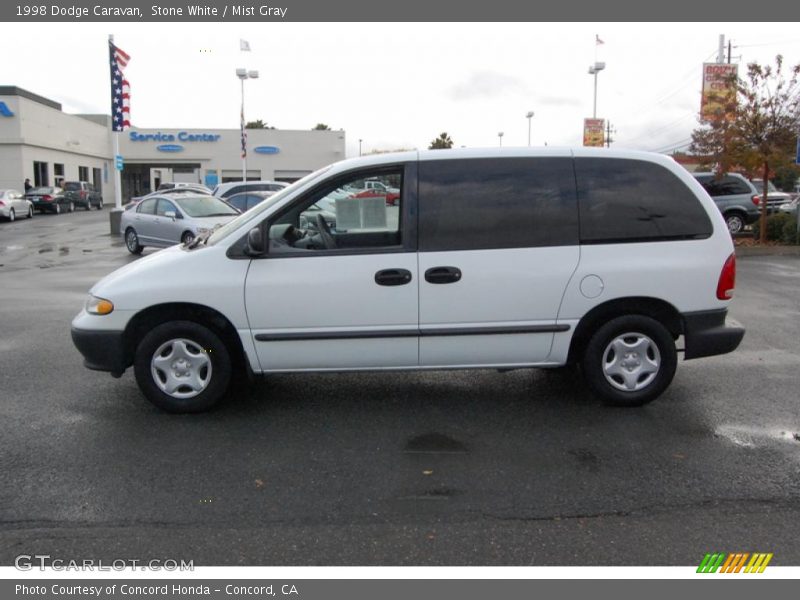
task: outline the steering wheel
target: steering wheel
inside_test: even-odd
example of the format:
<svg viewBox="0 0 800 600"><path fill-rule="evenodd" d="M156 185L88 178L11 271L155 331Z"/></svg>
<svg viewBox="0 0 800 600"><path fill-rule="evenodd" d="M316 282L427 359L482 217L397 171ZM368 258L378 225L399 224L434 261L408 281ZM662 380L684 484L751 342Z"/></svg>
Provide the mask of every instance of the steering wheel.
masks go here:
<svg viewBox="0 0 800 600"><path fill-rule="evenodd" d="M322 241L326 249L335 249L337 246L336 241L333 236L330 228L327 222L324 218L322 214L316 214L316 225Z"/></svg>

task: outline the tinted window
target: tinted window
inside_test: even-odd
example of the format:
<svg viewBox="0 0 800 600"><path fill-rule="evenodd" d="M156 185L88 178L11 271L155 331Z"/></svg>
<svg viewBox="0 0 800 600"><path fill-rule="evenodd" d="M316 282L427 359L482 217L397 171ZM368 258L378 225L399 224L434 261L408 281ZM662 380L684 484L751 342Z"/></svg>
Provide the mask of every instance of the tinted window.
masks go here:
<svg viewBox="0 0 800 600"><path fill-rule="evenodd" d="M137 208L137 212L145 214L155 214L155 210L156 206L157 198L150 198L142 201Z"/></svg>
<svg viewBox="0 0 800 600"><path fill-rule="evenodd" d="M578 243L578 220L572 159L565 158L519 158L443 160L421 161L419 165L419 246L421 251L433 251L570 245Z"/></svg>
<svg viewBox="0 0 800 600"><path fill-rule="evenodd" d="M77 191L81 190L81 186L80 182L65 182L63 188L67 191Z"/></svg>
<svg viewBox="0 0 800 600"><path fill-rule="evenodd" d="M719 196L745 194L749 195L753 193L749 186L740 178L727 175L719 179L712 176L703 176L698 178L699 181L712 197Z"/></svg>
<svg viewBox="0 0 800 600"><path fill-rule="evenodd" d="M581 242L586 243L601 243L674 239L686 239L708 237L712 231L712 225L703 207L690 189L672 173L662 166L645 161L604 158L577 158L575 162L580 210Z"/></svg>
<svg viewBox="0 0 800 600"><path fill-rule="evenodd" d="M243 213L247 208L247 196L243 194L238 194L229 197L226 199L228 203L232 205Z"/></svg>

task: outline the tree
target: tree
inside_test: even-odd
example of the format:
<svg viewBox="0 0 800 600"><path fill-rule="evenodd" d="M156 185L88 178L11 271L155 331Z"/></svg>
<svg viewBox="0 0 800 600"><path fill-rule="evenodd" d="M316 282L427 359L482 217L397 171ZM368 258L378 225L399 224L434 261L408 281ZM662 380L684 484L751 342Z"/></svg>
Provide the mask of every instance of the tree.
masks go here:
<svg viewBox="0 0 800 600"><path fill-rule="evenodd" d="M274 130L275 127L269 125L261 119L256 119L258 120L246 122L245 129L267 129Z"/></svg>
<svg viewBox="0 0 800 600"><path fill-rule="evenodd" d="M763 181L762 198L766 199L770 174L786 167L793 159L798 130L800 126L800 65L795 65L785 72L782 55L777 55L774 65L761 66L757 63L748 63L745 77L732 80L736 93L718 115L702 125L692 133L691 152L708 156L719 175L735 167L742 169L752 176L756 172ZM767 204L765 200L761 204L760 227L760 243L766 242L766 226Z"/></svg>
<svg viewBox="0 0 800 600"><path fill-rule="evenodd" d="M314 130L320 130L329 131L332 129L326 124L322 123L318 123L311 129Z"/></svg>
<svg viewBox="0 0 800 600"><path fill-rule="evenodd" d="M439 137L434 139L429 145L428 149L448 149L453 147L453 142L449 135L445 132L442 132Z"/></svg>

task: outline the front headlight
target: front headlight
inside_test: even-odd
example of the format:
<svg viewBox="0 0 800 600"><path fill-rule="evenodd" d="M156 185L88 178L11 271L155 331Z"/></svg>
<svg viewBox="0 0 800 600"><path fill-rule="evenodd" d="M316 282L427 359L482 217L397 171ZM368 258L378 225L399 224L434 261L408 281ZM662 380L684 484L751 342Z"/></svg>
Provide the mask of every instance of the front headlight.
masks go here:
<svg viewBox="0 0 800 600"><path fill-rule="evenodd" d="M198 227L196 231L197 231L197 235L201 235L202 234L207 233L211 230L209 228L203 227Z"/></svg>
<svg viewBox="0 0 800 600"><path fill-rule="evenodd" d="M97 315L105 315L109 314L113 311L114 307L113 303L106 299L90 296L86 302L85 307L86 312Z"/></svg>

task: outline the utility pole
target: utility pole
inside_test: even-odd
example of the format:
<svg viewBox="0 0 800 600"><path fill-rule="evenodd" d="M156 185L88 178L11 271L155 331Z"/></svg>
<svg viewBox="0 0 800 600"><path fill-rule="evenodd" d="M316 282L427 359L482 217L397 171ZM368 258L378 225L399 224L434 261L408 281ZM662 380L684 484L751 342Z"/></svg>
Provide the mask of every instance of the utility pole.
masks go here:
<svg viewBox="0 0 800 600"><path fill-rule="evenodd" d="M610 120L606 120L606 147L609 148L612 141L611 134L616 132L615 128L612 128L612 126Z"/></svg>
<svg viewBox="0 0 800 600"><path fill-rule="evenodd" d="M717 58L717 63L722 65L725 61L725 35L720 33L719 38L719 42Z"/></svg>
<svg viewBox="0 0 800 600"><path fill-rule="evenodd" d="M731 62L731 48L732 50L731 40L728 40L728 46L727 59L727 63L730 64Z"/></svg>

